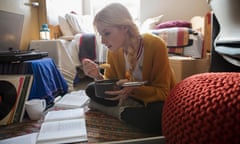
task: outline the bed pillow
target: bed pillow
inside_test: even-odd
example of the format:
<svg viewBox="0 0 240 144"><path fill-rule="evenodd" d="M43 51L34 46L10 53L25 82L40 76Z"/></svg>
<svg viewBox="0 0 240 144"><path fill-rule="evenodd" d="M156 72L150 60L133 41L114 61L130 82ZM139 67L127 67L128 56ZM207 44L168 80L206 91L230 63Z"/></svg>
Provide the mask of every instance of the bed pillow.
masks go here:
<svg viewBox="0 0 240 144"><path fill-rule="evenodd" d="M186 27L191 28L192 26L190 22L181 20L170 20L172 21L167 21L159 24L154 28L157 29L166 28L177 27Z"/></svg>
<svg viewBox="0 0 240 144"><path fill-rule="evenodd" d="M156 26L161 23L163 15L160 15L160 16L149 18L148 18L142 23L141 28L142 31L147 31L148 30L155 29Z"/></svg>
<svg viewBox="0 0 240 144"><path fill-rule="evenodd" d="M92 16L88 15L80 15L73 13L68 13L67 15L66 13L66 17L65 15L67 21L71 27L71 30L72 28L74 34L81 33L94 33L93 22L92 24L93 20Z"/></svg>
<svg viewBox="0 0 240 144"><path fill-rule="evenodd" d="M65 17L71 28L74 34L81 33L83 32L80 24L78 19L78 15L76 14L71 13L67 13L65 16Z"/></svg>
<svg viewBox="0 0 240 144"><path fill-rule="evenodd" d="M195 16L193 17L192 17L190 21L192 25L192 29L203 34L204 36L204 26L205 22L204 17L200 16Z"/></svg>
<svg viewBox="0 0 240 144"><path fill-rule="evenodd" d="M65 36L73 36L73 33L70 27L70 26L66 20L63 16L60 16L58 17L60 29L64 37Z"/></svg>
<svg viewBox="0 0 240 144"><path fill-rule="evenodd" d="M78 20L83 33L94 33L93 21L93 17L90 15L78 15Z"/></svg>

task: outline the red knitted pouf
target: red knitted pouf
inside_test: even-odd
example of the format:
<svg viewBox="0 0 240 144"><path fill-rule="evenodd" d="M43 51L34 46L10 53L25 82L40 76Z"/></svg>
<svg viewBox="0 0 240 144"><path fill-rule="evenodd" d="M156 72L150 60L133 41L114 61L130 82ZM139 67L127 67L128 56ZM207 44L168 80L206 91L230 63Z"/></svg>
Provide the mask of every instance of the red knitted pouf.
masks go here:
<svg viewBox="0 0 240 144"><path fill-rule="evenodd" d="M202 144L240 144L240 73L233 73L228 72L224 73L207 73L197 74L187 78L180 82L173 88L165 102L163 110L162 124L163 130L163 135L165 136L167 144L175 144L179 143L184 144L191 144L195 143Z"/></svg>

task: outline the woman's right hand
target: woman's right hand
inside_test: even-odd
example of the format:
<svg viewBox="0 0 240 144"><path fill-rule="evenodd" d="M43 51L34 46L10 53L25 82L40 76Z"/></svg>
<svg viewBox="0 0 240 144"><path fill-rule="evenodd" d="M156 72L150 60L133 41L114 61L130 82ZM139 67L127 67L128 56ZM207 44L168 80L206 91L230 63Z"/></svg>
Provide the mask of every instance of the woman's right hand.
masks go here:
<svg viewBox="0 0 240 144"><path fill-rule="evenodd" d="M101 77L102 77L99 71L98 65L93 61L89 59L84 59L82 60L83 70L85 74L86 75L90 77L95 79Z"/></svg>

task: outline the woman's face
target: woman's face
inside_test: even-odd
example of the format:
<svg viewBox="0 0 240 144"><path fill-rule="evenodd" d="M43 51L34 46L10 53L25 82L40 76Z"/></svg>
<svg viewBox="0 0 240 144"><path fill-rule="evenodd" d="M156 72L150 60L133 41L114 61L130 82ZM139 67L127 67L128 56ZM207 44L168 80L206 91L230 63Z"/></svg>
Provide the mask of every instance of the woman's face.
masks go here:
<svg viewBox="0 0 240 144"><path fill-rule="evenodd" d="M111 50L112 51L116 51L120 48L125 46L123 45L127 45L126 44L127 28L123 26L105 26L100 23L98 24L97 25L97 29L101 36L102 42L102 43L107 46L107 48Z"/></svg>

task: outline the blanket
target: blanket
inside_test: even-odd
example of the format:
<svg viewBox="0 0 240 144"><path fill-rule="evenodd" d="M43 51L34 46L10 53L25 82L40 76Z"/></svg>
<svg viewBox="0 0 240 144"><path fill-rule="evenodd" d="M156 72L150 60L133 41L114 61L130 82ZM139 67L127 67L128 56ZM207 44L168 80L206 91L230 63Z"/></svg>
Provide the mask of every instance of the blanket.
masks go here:
<svg viewBox="0 0 240 144"><path fill-rule="evenodd" d="M165 41L168 48L168 52L171 53L173 53L183 55L184 50L183 49L184 47L191 46L193 44L193 40L189 38L191 34L195 35L196 33L191 29L183 27L172 27L174 28L169 28L159 29L153 30L152 33L160 37Z"/></svg>
<svg viewBox="0 0 240 144"><path fill-rule="evenodd" d="M79 41L80 39L79 46L79 60L81 61L83 59L87 58L92 60L96 60L96 41L95 34L87 33L83 33L85 34L81 34L80 38Z"/></svg>

